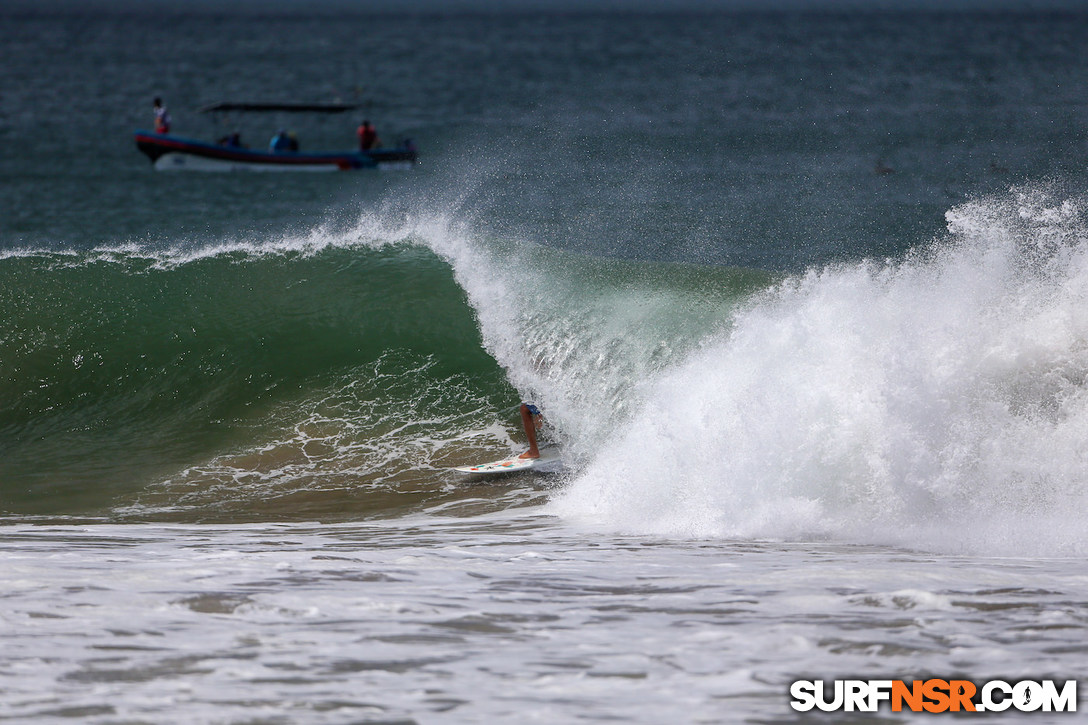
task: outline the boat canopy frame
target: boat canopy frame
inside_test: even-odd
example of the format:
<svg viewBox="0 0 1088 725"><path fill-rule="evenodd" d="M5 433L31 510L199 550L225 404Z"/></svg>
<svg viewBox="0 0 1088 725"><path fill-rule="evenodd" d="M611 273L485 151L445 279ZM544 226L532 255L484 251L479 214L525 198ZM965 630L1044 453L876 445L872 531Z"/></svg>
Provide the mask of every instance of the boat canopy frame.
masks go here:
<svg viewBox="0 0 1088 725"><path fill-rule="evenodd" d="M300 103L268 103L246 102L220 102L203 106L196 110L200 113L210 113L238 111L243 112L294 112L317 113L341 113L361 108L362 106L355 104L331 103L306 104Z"/></svg>

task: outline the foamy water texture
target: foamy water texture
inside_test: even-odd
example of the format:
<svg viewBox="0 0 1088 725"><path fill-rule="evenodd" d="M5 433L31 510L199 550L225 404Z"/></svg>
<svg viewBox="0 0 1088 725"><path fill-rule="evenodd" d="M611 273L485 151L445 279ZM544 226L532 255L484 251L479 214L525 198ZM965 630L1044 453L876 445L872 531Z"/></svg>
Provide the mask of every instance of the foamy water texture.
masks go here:
<svg viewBox="0 0 1088 725"><path fill-rule="evenodd" d="M784 281L737 313L731 331L706 341L701 351L657 380L636 413L552 507L560 515L613 530L695 537L829 538L859 542L882 542L942 551L1066 554L1088 551L1088 523L1085 519L1088 427L1088 246L1081 200L1063 200L1035 190L960 206L947 213L948 235L899 263L864 263L827 267Z"/></svg>
<svg viewBox="0 0 1088 725"><path fill-rule="evenodd" d="M977 679L1071 678L1088 664L1082 645L1087 582L1068 561L922 556L870 546L728 542L691 543L641 537L588 537L551 517L523 511L449 517L435 511L388 521L343 524L8 526L0 540L5 637L0 717L13 722L314 723L794 722L788 694L792 680L852 675L910 678L924 672L948 675L966 668Z"/></svg>

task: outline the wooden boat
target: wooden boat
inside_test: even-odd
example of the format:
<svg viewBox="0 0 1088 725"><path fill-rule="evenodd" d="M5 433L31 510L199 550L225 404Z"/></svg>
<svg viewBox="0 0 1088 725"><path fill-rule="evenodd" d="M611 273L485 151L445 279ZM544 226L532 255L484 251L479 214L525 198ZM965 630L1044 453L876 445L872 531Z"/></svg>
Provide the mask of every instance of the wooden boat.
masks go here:
<svg viewBox="0 0 1088 725"><path fill-rule="evenodd" d="M396 169L409 168L416 162L417 152L409 141L396 147L371 149L366 151L306 152L289 150L253 149L245 147L227 137L216 143L212 143L139 129L135 134L136 147L149 158L157 170L195 170L218 171L246 170L267 171L325 171L367 169ZM235 112L297 112L340 113L357 107L351 105L329 104L218 103L199 110L212 113Z"/></svg>

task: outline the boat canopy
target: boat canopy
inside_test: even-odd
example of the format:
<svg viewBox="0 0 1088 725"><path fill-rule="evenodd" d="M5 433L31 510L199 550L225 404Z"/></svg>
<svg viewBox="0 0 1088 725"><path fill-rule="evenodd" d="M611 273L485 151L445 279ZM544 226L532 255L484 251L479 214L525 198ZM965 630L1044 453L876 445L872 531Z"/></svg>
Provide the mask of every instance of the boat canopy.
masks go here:
<svg viewBox="0 0 1088 725"><path fill-rule="evenodd" d="M197 110L201 113L224 112L232 111L255 112L302 112L325 113L341 113L359 108L359 105L334 103L318 104L284 103L221 102L203 106Z"/></svg>

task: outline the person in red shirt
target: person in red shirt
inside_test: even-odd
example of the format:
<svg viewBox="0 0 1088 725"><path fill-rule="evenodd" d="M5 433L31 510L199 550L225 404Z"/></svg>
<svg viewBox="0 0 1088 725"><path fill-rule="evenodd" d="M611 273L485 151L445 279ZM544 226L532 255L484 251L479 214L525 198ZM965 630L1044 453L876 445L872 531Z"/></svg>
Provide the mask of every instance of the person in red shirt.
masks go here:
<svg viewBox="0 0 1088 725"><path fill-rule="evenodd" d="M363 151L368 151L377 147L380 143L374 127L368 120L364 120L357 129L356 133L359 140L359 148Z"/></svg>

